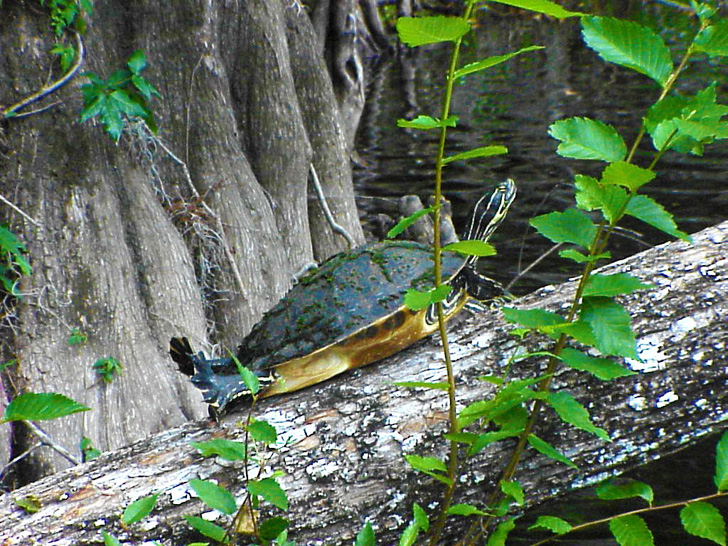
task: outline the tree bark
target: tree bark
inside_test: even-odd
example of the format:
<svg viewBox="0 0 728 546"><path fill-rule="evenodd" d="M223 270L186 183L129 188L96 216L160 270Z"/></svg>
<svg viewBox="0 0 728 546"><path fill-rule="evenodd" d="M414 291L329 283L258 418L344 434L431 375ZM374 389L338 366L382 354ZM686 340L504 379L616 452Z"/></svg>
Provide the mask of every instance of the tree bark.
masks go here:
<svg viewBox="0 0 728 546"><path fill-rule="evenodd" d="M260 316L287 290L297 269L347 247L320 219L317 205L309 205L308 177L312 162L332 203L334 217L359 242L364 242L355 207L345 138L323 58L313 50L313 30L306 13L290 1L206 2L181 1L173 7L147 0L97 1L84 39L88 56L82 69L106 77L124 65L132 52L142 48L151 64L144 75L164 97L150 102L161 129L156 137L138 120L127 125L119 143L115 143L97 126L79 122L81 77L42 103L61 102L47 111L23 118L0 120L0 194L17 204L31 220L0 204L2 217L28 248L33 274L22 283L23 298L14 300L0 330L3 362L14 359L19 363L3 374L4 403L22 391L59 391L94 410L45 425L53 439L75 452L83 435L101 450L111 450L205 414L198 393L177 373L167 354L170 336L187 335L197 344L234 348ZM49 52L55 41L46 12L22 2L3 2L0 35L0 104L10 105L44 85L54 58ZM27 482L64 467L68 463L48 450L38 450L13 468L15 483ZM1 426L3 462L21 454L35 441L20 427ZM123 373L107 385L91 367L97 359L112 356L122 363ZM85 345L70 346L67 339L74 328L89 336Z"/></svg>
<svg viewBox="0 0 728 546"><path fill-rule="evenodd" d="M728 398L726 346L728 331L728 222L694 235L694 246L680 241L666 244L605 268L604 272L628 272L655 286L623 299L633 318L642 363L626 363L642 373L602 383L590 375L563 370L554 378L555 387L567 389L589 409L595 424L606 429L614 441L607 443L561 424L556 417L546 414L535 431L580 465L577 471L533 453L526 454L517 477L525 488L529 505L664 455L726 427ZM444 374L438 343L431 338L379 363L291 395L263 400L254 415L277 426L281 445L271 453L268 468L283 470L282 484L291 501L292 538L299 544L348 544L367 519L377 530L377 543L392 544L409 519L413 500L430 511L440 500L441 485L408 469L402 454L443 456L446 450L441 434L446 430L446 398L440 391L408 390L391 385L397 381L443 381ZM207 422L190 423L144 440L8 494L0 502L0 538L19 544L55 540L54 545L99 542L102 528L126 542L138 544L155 538L172 545L194 538L181 522L182 514L199 514L206 509L190 496L189 478L216 479L241 499L244 475L239 465L201 458L189 443L214 438L243 439L235 414L219 427ZM489 397L491 384L476 379L480 376L500 372L517 347L498 311L468 317L450 331L460 405ZM493 445L468 462L463 483L457 489L457 502L482 503L498 477L498 471L513 445L507 442ZM158 507L148 521L121 530L118 519L127 503L159 491ZM555 311L575 289L574 283L545 288L517 302L518 307L544 306ZM12 500L33 495L43 503L40 512L28 516ZM456 537L467 521L453 517L444 544ZM516 369L516 376L531 377L540 372L530 360ZM529 349L546 348L535 341Z"/></svg>

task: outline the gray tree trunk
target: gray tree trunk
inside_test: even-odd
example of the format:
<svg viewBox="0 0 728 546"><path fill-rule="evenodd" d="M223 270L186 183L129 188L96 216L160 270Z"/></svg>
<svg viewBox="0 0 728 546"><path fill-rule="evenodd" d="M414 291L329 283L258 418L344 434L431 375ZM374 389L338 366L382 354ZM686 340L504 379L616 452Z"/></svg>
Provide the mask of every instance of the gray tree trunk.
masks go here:
<svg viewBox="0 0 728 546"><path fill-rule="evenodd" d="M79 123L81 76L42 103L61 102L41 114L0 121L0 193L20 207L31 220L0 204L0 214L27 247L34 274L21 283L22 299L8 300L0 335L2 361L17 360L3 375L3 405L19 392L60 392L94 410L44 425L54 439L76 454L82 435L102 450L112 450L205 414L199 395L176 370L167 353L170 336L187 335L195 344L234 349L257 319L285 292L298 268L347 247L324 223L307 185L311 164L315 167L336 219L359 242L363 241L354 202L348 154L333 91L322 56L314 52L314 31L306 13L290 1L202 2L182 1L169 5L151 1L98 0L85 37L87 56L82 71L93 71L105 78L124 64L134 50L144 49L151 67L143 74L163 95L151 103L161 130L155 137L140 123L129 124L117 145L96 125ZM47 15L38 7L11 1L0 6L0 102L5 108L44 85L55 60L49 52L54 42ZM44 448L13 467L15 483L24 483L67 466L67 462ZM0 424L2 462L21 454L36 441L21 427ZM106 385L91 367L103 357L114 357L123 365L123 374ZM67 339L74 328L89 336L85 345L70 346Z"/></svg>
<svg viewBox="0 0 728 546"><path fill-rule="evenodd" d="M603 383L585 374L562 370L555 379L555 387L566 388L588 408L596 425L606 429L614 441L607 443L561 424L547 412L535 432L565 453L580 467L577 471L533 453L527 455L517 476L525 488L529 505L659 457L727 427L728 372L725 348L728 341L728 222L694 235L694 246L681 242L669 243L607 267L606 272L627 271L655 287L623 298L634 320L642 362L640 374ZM446 429L446 399L440 391L407 390L391 385L397 381L443 381L444 373L437 341L429 339L379 363L290 395L263 400L254 415L275 424L282 442L270 455L267 467L284 471L282 483L290 499L291 537L299 544L349 544L366 520L373 522L379 544L393 544L409 518L413 500L430 511L440 500L441 485L408 469L402 454L443 455L446 449L441 436ZM13 539L17 544L49 543L60 545L99 541L101 530L113 532L128 545L156 539L170 545L197 539L182 522L182 515L209 512L190 495L189 478L216 479L241 499L244 486L241 466L200 457L190 442L222 437L241 440L243 435L236 423L242 415L232 415L219 427L203 420L149 438L8 494L0 502L0 541ZM477 377L501 370L515 349L515 340L498 312L469 317L450 330L460 405L487 398L492 389ZM480 505L488 495L513 444L494 444L468 463L456 500ZM158 507L148 520L122 530L117 520L128 503L152 493L160 493ZM576 286L572 283L543 289L517 302L518 307L542 306L558 310ZM14 505L12 500L33 495L43 504L39 512L30 516ZM454 517L443 543L452 543L468 522ZM537 375L538 363L517 366L516 377ZM530 349L546 347L534 342Z"/></svg>

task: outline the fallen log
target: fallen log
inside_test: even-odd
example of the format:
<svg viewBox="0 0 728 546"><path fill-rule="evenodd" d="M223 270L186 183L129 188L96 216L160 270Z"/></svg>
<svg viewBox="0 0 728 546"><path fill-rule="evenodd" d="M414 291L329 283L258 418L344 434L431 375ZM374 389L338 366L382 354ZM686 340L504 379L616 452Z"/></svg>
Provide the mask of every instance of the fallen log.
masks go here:
<svg viewBox="0 0 728 546"><path fill-rule="evenodd" d="M567 389L588 408L595 423L608 431L614 441L608 443L564 425L546 413L535 433L559 448L580 467L576 471L532 452L526 455L518 475L530 505L670 453L726 427L728 420L728 222L695 234L693 245L674 241L604 268L606 272L625 271L655 285L652 289L623 298L633 318L642 363L626 363L640 369L640 374L605 382L565 369L554 378L555 387ZM430 338L380 363L290 395L263 400L255 410L256 417L271 422L278 430L280 447L270 453L266 468L283 470L281 483L290 498L291 537L299 544L348 544L367 519L376 528L378 544L392 544L409 519L413 500L429 510L440 500L441 485L409 469L402 454L444 456L447 447L441 437L446 428L446 398L441 391L397 388L393 381L443 381L444 374L438 341ZM214 479L242 499L244 474L240 465L201 456L189 443L214 438L242 439L237 415L228 416L223 423L193 422L140 441L7 494L0 498L0 545L35 544L67 545L100 543L103 529L130 545L158 539L164 545L199 539L182 518L207 512L187 483L192 478ZM461 405L489 397L491 387L477 377L501 371L517 344L498 311L469 317L451 328L451 346L458 383L458 400ZM483 504L513 443L503 442L489 447L468 463L456 501ZM515 303L520 307L539 305L558 310L574 290L574 283L545 288ZM160 493L156 509L148 518L127 528L120 526L120 514L130 502L153 493ZM18 498L37 498L41 509L30 515L16 505ZM447 530L454 537L468 522L460 517ZM530 376L539 372L533 364L519 373Z"/></svg>

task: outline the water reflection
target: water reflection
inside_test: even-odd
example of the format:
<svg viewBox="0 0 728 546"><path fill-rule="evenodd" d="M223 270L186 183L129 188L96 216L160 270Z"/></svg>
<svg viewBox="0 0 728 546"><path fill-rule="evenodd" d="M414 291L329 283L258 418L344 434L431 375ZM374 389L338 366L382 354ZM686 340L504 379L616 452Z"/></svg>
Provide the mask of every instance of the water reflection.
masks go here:
<svg viewBox="0 0 728 546"><path fill-rule="evenodd" d="M655 83L643 76L602 62L581 42L579 22L489 15L482 18L476 33L463 49L465 63L535 44L547 46L543 51L527 53L490 70L471 75L455 91L453 112L461 117L458 128L450 133L449 150L453 153L489 144L501 144L510 148L508 156L451 164L445 168L445 190L456 210L456 225L463 226L473 202L495 183L512 176L519 184L519 198L493 240L499 250L498 267L486 271L506 284L551 246L528 227L528 219L544 212L563 209L573 204L571 185L575 173L599 174L604 164L566 160L555 155L556 142L547 135L548 126L556 120L575 115L588 116L614 125L629 144L639 129L641 115L660 92ZM436 133L397 129L396 119L424 113L436 115L439 110L441 73L447 64L448 48L440 45L408 51L400 60L378 61L357 140L357 151L363 163L354 171L363 214L372 214L374 207L366 197L416 193L425 199L431 192ZM676 216L680 228L691 233L724 220L728 196L726 189L728 144L724 141L708 148L703 158L669 154L658 164L659 176L647 191ZM576 273L572 266L554 254L545 260L514 287L514 293L524 293L544 284L559 282ZM630 255L667 240L665 235L637 221L624 225L636 233L615 238L611 250L615 259ZM692 68L680 85L685 92L703 87L707 81L717 81L719 101L726 102L726 70L704 59ZM654 24L669 25L674 13L659 10L641 13ZM650 145L646 141L636 163L647 164ZM685 31L677 28L664 33L678 39Z"/></svg>

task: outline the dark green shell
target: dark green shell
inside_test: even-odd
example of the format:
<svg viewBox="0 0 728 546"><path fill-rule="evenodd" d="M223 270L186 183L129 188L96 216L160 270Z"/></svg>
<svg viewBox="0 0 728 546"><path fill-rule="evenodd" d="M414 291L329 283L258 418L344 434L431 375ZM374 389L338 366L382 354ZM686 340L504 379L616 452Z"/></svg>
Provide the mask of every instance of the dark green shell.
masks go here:
<svg viewBox="0 0 728 546"><path fill-rule="evenodd" d="M239 347L238 360L253 371L261 371L286 361L306 355L350 336L361 329L403 307L403 296L409 288L424 290L432 287L433 268L432 247L408 241L387 241L366 245L338 254L321 264L316 271L300 280L255 326ZM442 252L443 282L451 280L464 266L465 260L461 255L451 252Z"/></svg>

